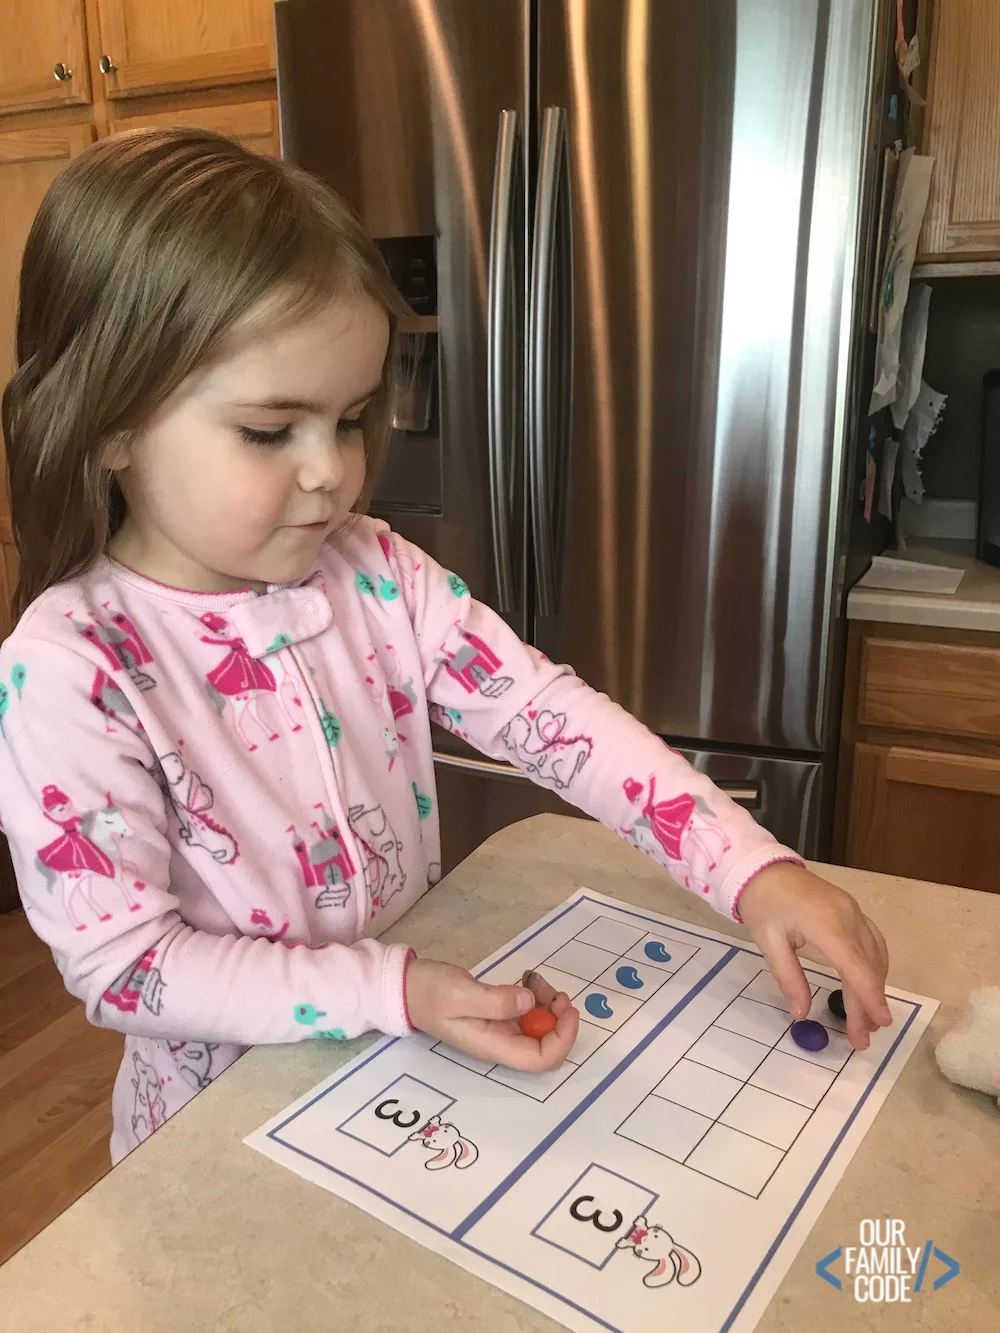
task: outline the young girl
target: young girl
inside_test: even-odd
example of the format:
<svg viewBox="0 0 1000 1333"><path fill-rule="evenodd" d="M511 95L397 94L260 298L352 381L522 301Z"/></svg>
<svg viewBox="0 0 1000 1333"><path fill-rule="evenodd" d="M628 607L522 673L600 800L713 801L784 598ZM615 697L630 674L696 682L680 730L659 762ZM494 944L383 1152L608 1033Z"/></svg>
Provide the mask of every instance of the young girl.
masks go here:
<svg viewBox="0 0 1000 1333"><path fill-rule="evenodd" d="M377 940L436 880L440 853L430 722L461 717L461 731L486 754L509 760L537 778L561 767L568 798L658 860L677 879L754 933L795 1015L807 1012L810 997L795 952L809 944L841 972L854 1045L890 1019L882 989L887 965L881 938L847 894L810 876L795 856L620 708L520 641L455 575L363 513L387 443L398 299L375 249L336 196L304 173L205 132L142 131L100 142L72 162L49 189L26 244L21 275L16 371L3 396L3 424L21 571L14 632L0 651L0 811L26 912L93 1022L126 1033L125 1058L114 1090L114 1161L149 1134L251 1044L422 1030L482 1058L540 1072L561 1062L576 1040L578 1017L565 994L557 1000L558 1027L539 1042L520 1034L516 1019L533 1001L523 987L482 985L461 969ZM486 665L476 674L463 669L471 653ZM559 739L587 738L568 756Z"/></svg>

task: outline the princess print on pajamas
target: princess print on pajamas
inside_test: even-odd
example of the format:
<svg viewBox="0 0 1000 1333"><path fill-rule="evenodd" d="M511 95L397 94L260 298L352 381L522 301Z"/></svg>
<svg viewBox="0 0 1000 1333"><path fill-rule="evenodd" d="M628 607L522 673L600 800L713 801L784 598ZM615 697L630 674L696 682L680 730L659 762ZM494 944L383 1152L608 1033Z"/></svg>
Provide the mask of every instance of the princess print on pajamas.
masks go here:
<svg viewBox="0 0 1000 1333"><path fill-rule="evenodd" d="M50 893L58 883L61 890L63 907L74 929L79 932L88 928L78 911L81 901L98 922L111 921L112 914L96 895L96 881L107 881L117 887L130 911L138 911L140 905L130 892L123 877L117 878L115 865L109 853L117 850L113 838L128 835L128 827L109 797L106 811L78 814L68 796L56 784L49 784L42 791L42 804L45 817L62 829L62 836L42 847L36 854L35 865L44 878ZM93 836L97 831L97 815L107 813L101 824L105 846L100 846ZM137 880L135 887L145 887Z"/></svg>
<svg viewBox="0 0 1000 1333"><path fill-rule="evenodd" d="M625 832L625 837L639 849L656 858L658 850L677 868L675 872L686 888L705 893L709 892L711 877L723 856L731 850L730 840L716 820L714 813L702 797L684 793L664 801L656 801L655 779L650 777L649 793L641 814ZM645 787L636 780L629 778L624 785L625 794L632 804L641 800Z"/></svg>
<svg viewBox="0 0 1000 1333"><path fill-rule="evenodd" d="M267 723L261 714L264 701L270 697L276 700L293 733L300 731L302 725L294 710L302 707L295 678L281 666L282 680L280 684L269 666L252 655L241 637L230 634L227 620L213 612L207 612L200 617L202 623L215 636L201 635L201 642L228 649L227 655L207 675L208 690L221 712L225 712L225 701L230 700L237 729L251 753L259 747L254 735L267 741L279 739L280 731Z"/></svg>

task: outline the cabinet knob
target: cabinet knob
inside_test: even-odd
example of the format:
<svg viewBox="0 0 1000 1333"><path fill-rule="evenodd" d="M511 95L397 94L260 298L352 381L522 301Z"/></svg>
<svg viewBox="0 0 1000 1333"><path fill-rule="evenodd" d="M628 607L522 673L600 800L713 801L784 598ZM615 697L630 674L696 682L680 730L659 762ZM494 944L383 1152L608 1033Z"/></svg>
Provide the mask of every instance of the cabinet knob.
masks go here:
<svg viewBox="0 0 1000 1333"><path fill-rule="evenodd" d="M117 72L117 67L111 58L107 55L102 55L99 60L98 65L100 72L105 75Z"/></svg>
<svg viewBox="0 0 1000 1333"><path fill-rule="evenodd" d="M56 62L53 68L53 75L58 82L67 81L72 79L72 70L67 67L63 62Z"/></svg>

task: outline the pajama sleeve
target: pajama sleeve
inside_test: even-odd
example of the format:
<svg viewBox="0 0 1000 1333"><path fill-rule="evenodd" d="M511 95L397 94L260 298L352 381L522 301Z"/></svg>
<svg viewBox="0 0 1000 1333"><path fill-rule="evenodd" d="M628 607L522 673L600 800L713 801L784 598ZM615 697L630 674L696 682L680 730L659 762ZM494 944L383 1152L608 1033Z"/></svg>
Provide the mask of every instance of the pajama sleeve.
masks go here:
<svg viewBox="0 0 1000 1333"><path fill-rule="evenodd" d="M111 732L89 694L95 666L77 650L20 632L0 652L0 819L10 845L21 899L32 927L52 951L68 990L83 1001L93 1024L143 1036L248 1044L290 1042L314 1036L351 1037L372 1029L399 1035L409 1033L404 983L409 950L366 939L352 946L332 944L314 948L195 929L181 918L171 886L165 799L156 778L157 763L142 729L118 725ZM142 1004L127 1002L141 991Z"/></svg>
<svg viewBox="0 0 1000 1333"><path fill-rule="evenodd" d="M498 615L473 599L463 581L404 540L386 531L380 538L409 609L424 666L432 719L490 756L510 762L540 786L552 790L616 832L668 870L677 881L737 921L739 895L753 876L770 864L801 859L775 839L701 773L619 706L521 641Z"/></svg>

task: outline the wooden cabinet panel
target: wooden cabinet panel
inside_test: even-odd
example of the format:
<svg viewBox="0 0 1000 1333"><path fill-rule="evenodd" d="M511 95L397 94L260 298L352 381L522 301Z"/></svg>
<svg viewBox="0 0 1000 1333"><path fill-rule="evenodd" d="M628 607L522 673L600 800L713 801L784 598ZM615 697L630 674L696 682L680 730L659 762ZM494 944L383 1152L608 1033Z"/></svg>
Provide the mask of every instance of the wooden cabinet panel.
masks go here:
<svg viewBox="0 0 1000 1333"><path fill-rule="evenodd" d="M86 124L52 126L47 128L0 133L0 301L0 383L5 384L14 367L14 332L20 259L26 237L38 207L49 185L70 159L93 140L93 128ZM6 486L0 484L0 640L9 632L10 596L16 574L16 556L7 508ZM0 436L0 477L7 476L2 441Z"/></svg>
<svg viewBox="0 0 1000 1333"><path fill-rule="evenodd" d="M91 93L85 29L84 0L0 0L0 114L89 102ZM62 79L58 79L55 73L56 65L61 66Z"/></svg>
<svg viewBox="0 0 1000 1333"><path fill-rule="evenodd" d="M102 53L115 67L105 77L109 97L115 98L165 89L236 83L274 73L273 6L270 0L176 0L169 4L150 4L148 0L97 0Z"/></svg>
<svg viewBox="0 0 1000 1333"><path fill-rule="evenodd" d="M49 185L70 158L92 141L95 132L89 124L77 125L56 125L44 128L0 133L0 285L0 382L6 383L13 369L13 341L17 286L22 249L36 211Z"/></svg>
<svg viewBox="0 0 1000 1333"><path fill-rule="evenodd" d="M847 853L848 865L890 874L1000 892L1000 759L861 743L855 747Z"/></svg>
<svg viewBox="0 0 1000 1333"><path fill-rule="evenodd" d="M932 734L979 739L1000 740L1000 649L867 637L862 648L857 720L861 725Z"/></svg>
<svg viewBox="0 0 1000 1333"><path fill-rule="evenodd" d="M221 133L238 140L253 151L275 156L280 156L277 102L273 99L238 104L188 108L112 119L110 127L112 133L134 128L185 126L202 128Z"/></svg>
<svg viewBox="0 0 1000 1333"><path fill-rule="evenodd" d="M1000 258L1000 88L996 71L1000 68L1000 4L995 0L937 0L934 9L927 105L922 150L935 158L930 197L920 244L921 258Z"/></svg>

